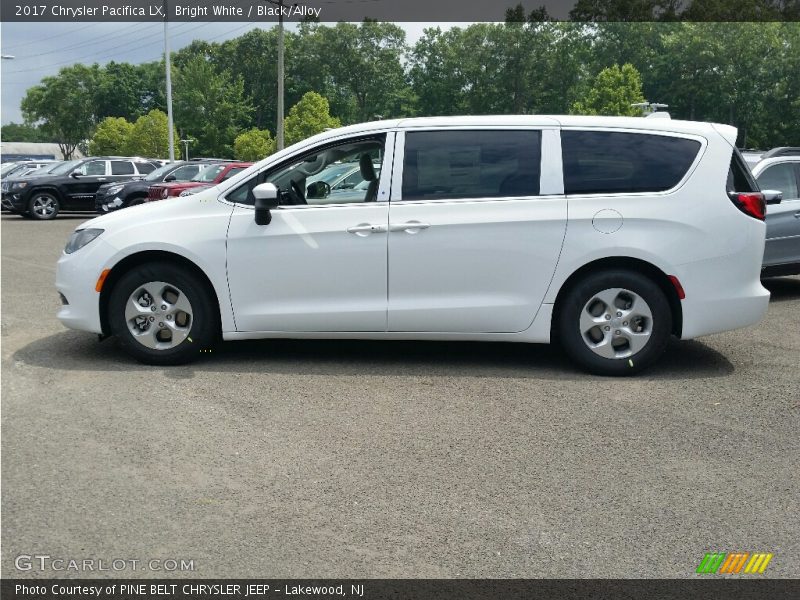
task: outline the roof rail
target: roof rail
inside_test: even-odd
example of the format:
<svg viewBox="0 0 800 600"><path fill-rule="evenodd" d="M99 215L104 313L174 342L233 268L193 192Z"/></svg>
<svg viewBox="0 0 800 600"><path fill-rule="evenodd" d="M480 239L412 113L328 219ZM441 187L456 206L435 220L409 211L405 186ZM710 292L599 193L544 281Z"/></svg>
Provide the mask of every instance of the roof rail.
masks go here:
<svg viewBox="0 0 800 600"><path fill-rule="evenodd" d="M796 155L800 156L800 147L776 147L763 154L761 158L763 159L782 156L792 156Z"/></svg>

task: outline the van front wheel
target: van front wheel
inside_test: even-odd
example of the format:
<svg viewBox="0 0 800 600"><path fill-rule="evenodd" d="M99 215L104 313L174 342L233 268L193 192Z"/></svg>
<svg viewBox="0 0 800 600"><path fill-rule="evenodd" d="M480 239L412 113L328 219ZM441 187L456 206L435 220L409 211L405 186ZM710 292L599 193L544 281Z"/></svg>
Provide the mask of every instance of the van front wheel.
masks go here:
<svg viewBox="0 0 800 600"><path fill-rule="evenodd" d="M156 365L176 365L191 361L203 350L208 349L218 338L218 313L210 293L198 278L174 265L149 263L138 266L127 273L116 283L109 300L109 323L113 334L117 336L126 351L141 362Z"/></svg>

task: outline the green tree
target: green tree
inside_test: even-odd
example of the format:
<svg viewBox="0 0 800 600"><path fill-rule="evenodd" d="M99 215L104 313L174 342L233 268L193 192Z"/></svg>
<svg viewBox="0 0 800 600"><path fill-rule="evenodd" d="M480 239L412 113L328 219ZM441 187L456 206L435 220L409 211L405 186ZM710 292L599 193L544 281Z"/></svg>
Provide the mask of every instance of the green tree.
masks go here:
<svg viewBox="0 0 800 600"><path fill-rule="evenodd" d="M631 64L625 64L620 68L617 64L602 70L596 77L592 86L583 100L573 104L572 114L631 116L642 116L641 109L630 105L645 101L642 91L642 79L638 71Z"/></svg>
<svg viewBox="0 0 800 600"><path fill-rule="evenodd" d="M332 117L329 112L329 104L327 100L316 92L307 92L300 101L291 108L284 122L286 145L290 145L319 133L329 128L335 128L341 125L339 119Z"/></svg>
<svg viewBox="0 0 800 600"><path fill-rule="evenodd" d="M169 129L167 115L160 110L156 109L142 116L132 125L128 140L127 150L128 154L152 158L167 158L169 154L168 135ZM175 130L174 131L175 140L179 139Z"/></svg>
<svg viewBox="0 0 800 600"><path fill-rule="evenodd" d="M53 142L53 138L40 128L30 125L13 123L9 123L1 127L0 138L5 142Z"/></svg>
<svg viewBox="0 0 800 600"><path fill-rule="evenodd" d="M175 105L176 124L183 135L188 135L197 140L193 150L197 156L205 156L232 157L233 153L232 144L237 134L251 123L252 105L245 95L242 77L233 78L227 71L218 71L210 61L200 56L196 56L188 61L175 78Z"/></svg>
<svg viewBox="0 0 800 600"><path fill-rule="evenodd" d="M122 117L106 117L97 127L93 136L89 143L88 150L91 155L122 155L126 154L128 150L131 133L135 126Z"/></svg>
<svg viewBox="0 0 800 600"><path fill-rule="evenodd" d="M89 139L96 124L96 117L93 105L90 100L96 87L97 70L83 65L77 64L69 67L62 68L56 76L45 77L41 84L28 89L21 103L22 113L28 125L38 124L42 130L55 139L65 159L71 158L77 147Z"/></svg>
<svg viewBox="0 0 800 600"><path fill-rule="evenodd" d="M268 130L261 130L257 128L253 128L238 135L234 141L234 155L237 160L254 162L262 159L276 151L276 141Z"/></svg>

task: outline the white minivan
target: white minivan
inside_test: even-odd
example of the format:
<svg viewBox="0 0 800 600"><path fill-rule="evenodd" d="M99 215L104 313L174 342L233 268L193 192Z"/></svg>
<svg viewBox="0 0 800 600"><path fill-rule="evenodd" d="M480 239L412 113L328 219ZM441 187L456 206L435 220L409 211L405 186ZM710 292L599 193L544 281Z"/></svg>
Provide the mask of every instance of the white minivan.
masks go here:
<svg viewBox="0 0 800 600"><path fill-rule="evenodd" d="M118 337L122 346L140 362L163 365L187 362L218 340L265 338L331 338L506 341L545 343L557 340L572 359L590 372L612 375L633 374L656 361L672 335L684 340L758 323L767 309L769 295L759 281L765 236L765 200L735 146L736 130L730 126L662 119L559 116L500 116L403 119L368 123L331 130L284 149L225 182L193 196L134 207L88 221L75 229L58 264L56 284L63 304L57 317L68 327ZM362 193L349 193L334 203L320 173L345 164L359 165Z"/></svg>

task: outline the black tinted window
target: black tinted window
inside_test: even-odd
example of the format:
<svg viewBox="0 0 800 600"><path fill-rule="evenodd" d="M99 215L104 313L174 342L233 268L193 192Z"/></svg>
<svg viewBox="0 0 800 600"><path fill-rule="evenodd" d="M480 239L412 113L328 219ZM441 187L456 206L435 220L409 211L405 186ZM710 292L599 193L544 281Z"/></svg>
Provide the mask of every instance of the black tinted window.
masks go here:
<svg viewBox="0 0 800 600"><path fill-rule="evenodd" d="M121 175L134 174L134 169L132 163L128 161L111 161L111 175Z"/></svg>
<svg viewBox="0 0 800 600"><path fill-rule="evenodd" d="M752 175L751 171L738 149L734 149L732 156L726 184L727 191L748 192L758 191L759 187Z"/></svg>
<svg viewBox="0 0 800 600"><path fill-rule="evenodd" d="M701 146L697 141L680 138L648 134L593 131L565 131L561 132L565 194L655 192L667 190L678 184L692 164Z"/></svg>
<svg viewBox="0 0 800 600"><path fill-rule="evenodd" d="M155 164L149 163L137 163L136 166L137 169L140 174L149 174L157 168Z"/></svg>
<svg viewBox="0 0 800 600"><path fill-rule="evenodd" d="M406 134L402 191L403 200L426 199L447 199L534 196L539 194L541 134L537 131L448 131L410 132Z"/></svg>

